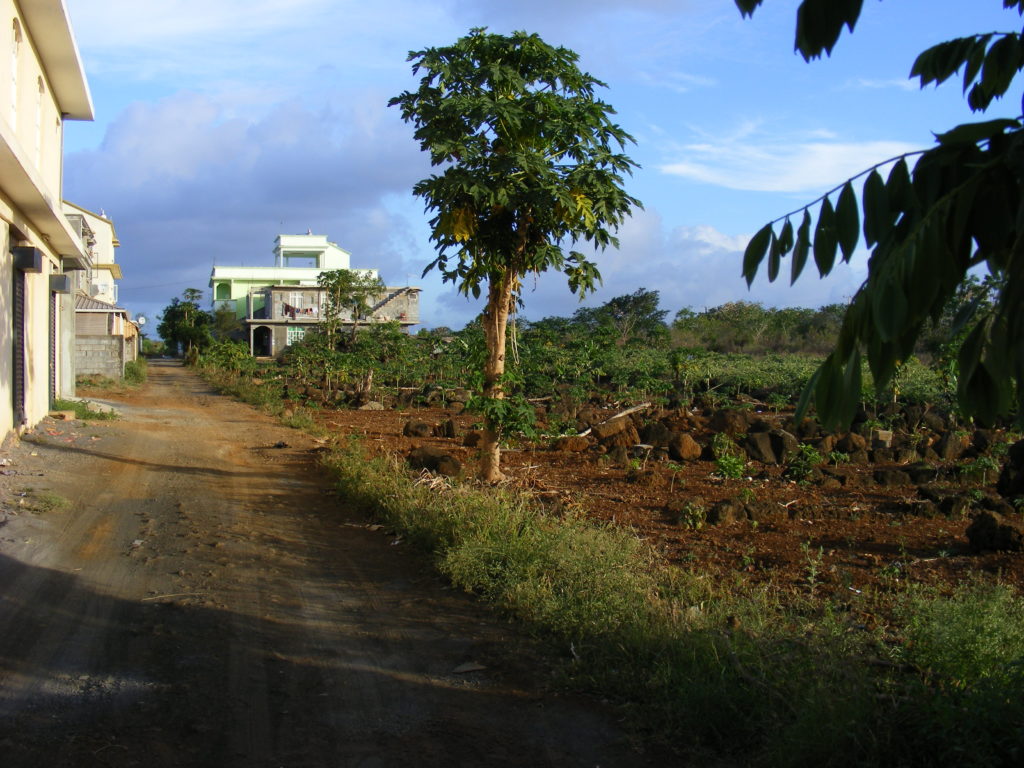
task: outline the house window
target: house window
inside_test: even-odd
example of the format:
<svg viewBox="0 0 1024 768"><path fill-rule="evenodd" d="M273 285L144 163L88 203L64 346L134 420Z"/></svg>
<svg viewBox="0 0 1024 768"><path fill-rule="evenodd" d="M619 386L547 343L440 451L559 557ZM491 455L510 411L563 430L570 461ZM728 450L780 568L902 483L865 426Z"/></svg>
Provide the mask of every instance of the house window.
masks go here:
<svg viewBox="0 0 1024 768"><path fill-rule="evenodd" d="M297 309L303 308L303 292L291 292L289 295L289 299L288 303L293 307Z"/></svg>
<svg viewBox="0 0 1024 768"><path fill-rule="evenodd" d="M301 326L289 326L287 329L287 343L289 346L300 342L304 337L306 332L306 328Z"/></svg>
<svg viewBox="0 0 1024 768"><path fill-rule="evenodd" d="M17 130L18 74L19 54L22 37L21 26L19 20L15 18L13 22L12 40L10 49L11 57L10 107L10 122L12 129Z"/></svg>

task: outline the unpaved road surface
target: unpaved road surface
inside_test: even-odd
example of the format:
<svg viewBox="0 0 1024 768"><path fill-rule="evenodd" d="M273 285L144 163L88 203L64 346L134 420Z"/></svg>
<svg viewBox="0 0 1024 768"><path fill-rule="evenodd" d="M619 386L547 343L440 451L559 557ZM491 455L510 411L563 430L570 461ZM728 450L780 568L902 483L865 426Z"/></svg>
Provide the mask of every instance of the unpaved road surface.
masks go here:
<svg viewBox="0 0 1024 768"><path fill-rule="evenodd" d="M149 384L125 400L122 419L106 423L48 422L7 451L0 528L0 764L5 768L75 766L287 766L639 766L661 761L637 753L600 703L557 695L544 687L545 666L529 642L467 597L447 588L415 555L338 499L317 472L313 442L256 411L212 393L206 384L174 362L151 364Z"/></svg>

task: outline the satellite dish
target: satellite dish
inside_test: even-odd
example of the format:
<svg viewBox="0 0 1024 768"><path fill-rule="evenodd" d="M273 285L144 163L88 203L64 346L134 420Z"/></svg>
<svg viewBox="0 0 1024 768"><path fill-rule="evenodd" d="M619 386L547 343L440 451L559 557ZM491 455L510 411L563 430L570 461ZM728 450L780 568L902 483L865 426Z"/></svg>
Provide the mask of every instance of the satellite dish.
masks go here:
<svg viewBox="0 0 1024 768"><path fill-rule="evenodd" d="M148 319L143 315L140 314L136 316L135 320L138 325L141 326L145 325Z"/></svg>

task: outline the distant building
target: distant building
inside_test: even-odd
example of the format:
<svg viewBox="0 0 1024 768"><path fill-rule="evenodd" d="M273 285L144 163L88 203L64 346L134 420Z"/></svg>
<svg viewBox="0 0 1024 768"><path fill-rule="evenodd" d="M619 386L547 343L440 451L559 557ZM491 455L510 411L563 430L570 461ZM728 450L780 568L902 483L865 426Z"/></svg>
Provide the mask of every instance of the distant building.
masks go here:
<svg viewBox="0 0 1024 768"><path fill-rule="evenodd" d="M67 218L86 243L91 259L91 268L71 272L71 289L74 300L75 329L72 354L74 360L72 386L74 376L99 375L118 380L124 376L125 365L138 357L139 329L125 308L118 306L118 286L116 281L122 277L121 267L116 262L115 250L120 244L112 221L103 214L98 214L66 201L64 207Z"/></svg>
<svg viewBox="0 0 1024 768"><path fill-rule="evenodd" d="M3 308L0 332L0 437L33 426L48 412L52 399L73 393L74 304L72 290L72 272L92 268L91 256L81 234L66 217L62 207L63 131L65 120L93 120L93 107L84 71L63 0L0 0L0 113L0 237L4 257L0 262L0 304Z"/></svg>
<svg viewBox="0 0 1024 768"><path fill-rule="evenodd" d="M210 281L214 310L230 309L242 321L251 353L257 356L272 356L299 340L320 323L324 313L325 292L318 287L318 275L328 271L350 269L350 254L321 235L279 235L274 242L275 267L214 266ZM405 327L419 323L419 287L387 287L374 299L367 319L359 322L370 323L394 321ZM359 269L355 271L377 277L376 269ZM341 318L343 324L351 324L351 316Z"/></svg>

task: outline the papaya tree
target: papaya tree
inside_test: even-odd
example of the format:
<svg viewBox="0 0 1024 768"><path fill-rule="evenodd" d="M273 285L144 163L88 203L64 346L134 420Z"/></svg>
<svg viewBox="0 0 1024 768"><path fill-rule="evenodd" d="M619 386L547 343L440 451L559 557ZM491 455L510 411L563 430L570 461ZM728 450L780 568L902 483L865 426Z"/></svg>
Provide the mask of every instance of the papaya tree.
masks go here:
<svg viewBox="0 0 1024 768"><path fill-rule="evenodd" d="M743 274L749 284L764 264L770 282L780 276L786 258L791 281L797 280L811 257L820 276L829 275L838 260L848 261L862 239L870 251L867 277L845 312L837 343L809 384L801 403L801 413L813 397L821 420L831 427L850 423L861 391L862 354L866 358L879 389L886 386L928 325L938 321L966 281L978 270L986 270L998 287L988 307L974 300L963 307L950 333L960 340L957 352L957 395L962 412L986 423L1013 413L1024 417L1024 137L1024 120L1019 117L965 123L935 135L936 144L928 149L885 160L846 181L813 202L762 227L749 242L744 255ZM959 76L969 109L981 113L1009 92L1024 64L1024 36L1018 31L973 33L932 46L918 56L909 73L923 87ZM831 53L844 29L855 29L864 0L804 0L798 5L795 47L807 61ZM1024 0L973 0L979 2L1000 2L1010 14L1024 15ZM744 17L751 15L764 0L734 0ZM860 195L853 185L863 178Z"/></svg>
<svg viewBox="0 0 1024 768"><path fill-rule="evenodd" d="M537 35L517 31L506 37L478 27L452 45L410 52L413 75L423 74L417 90L405 92L389 101L415 129L414 135L439 171L415 184L412 191L426 202L437 257L423 272L435 269L467 296L487 295L482 317L487 353L481 370L485 421L480 476L491 483L501 478L498 441L501 423L507 323L518 305L524 277L553 270L565 273L571 290L583 296L601 280L595 261L573 247L584 241L596 250L618 245L614 233L638 200L624 191L623 179L636 165L623 151L633 138L611 119L614 109L595 95L605 84L578 68L576 52L547 44Z"/></svg>

